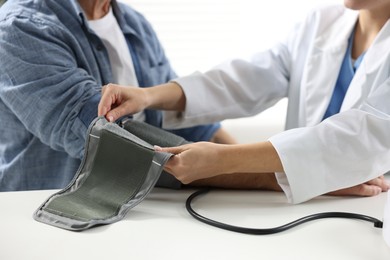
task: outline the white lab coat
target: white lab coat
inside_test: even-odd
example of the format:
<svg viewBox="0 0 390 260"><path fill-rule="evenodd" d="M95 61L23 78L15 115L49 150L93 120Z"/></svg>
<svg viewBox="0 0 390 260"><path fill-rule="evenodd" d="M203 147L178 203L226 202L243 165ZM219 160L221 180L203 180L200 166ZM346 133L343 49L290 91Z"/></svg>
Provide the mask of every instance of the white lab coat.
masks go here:
<svg viewBox="0 0 390 260"><path fill-rule="evenodd" d="M365 56L350 85L341 108L340 113L321 122L331 97L347 47L347 42L357 20L358 13L341 6L331 6L314 10L307 18L286 40L268 51L257 54L252 61L234 60L223 64L203 74L198 73L175 80L182 86L187 98L186 111L181 114L166 112L164 119L164 127L181 127L218 121L228 118L244 117L256 114L271 106L285 96L289 101L286 122L286 131L270 138L281 159L285 173L277 173L277 177L290 202L299 203L328 192L359 184L384 174L390 170L390 20L384 26Z"/></svg>

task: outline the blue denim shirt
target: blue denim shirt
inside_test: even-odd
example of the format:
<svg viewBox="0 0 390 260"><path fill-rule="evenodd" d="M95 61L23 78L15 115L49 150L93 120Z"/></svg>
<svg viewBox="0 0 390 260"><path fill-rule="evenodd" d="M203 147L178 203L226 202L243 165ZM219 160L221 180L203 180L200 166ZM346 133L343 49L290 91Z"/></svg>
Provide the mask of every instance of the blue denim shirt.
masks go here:
<svg viewBox="0 0 390 260"><path fill-rule="evenodd" d="M97 115L97 107L100 97L101 86L112 82L112 74L107 52L102 42L89 28L82 10L76 0L19 0L6 2L0 9L0 122L1 126L0 143L0 191L15 190L62 188L70 182L77 170L83 155L86 131L90 123ZM129 45L140 87L147 87L166 82L176 77L152 28L142 15L125 5L112 1L114 13ZM191 141L209 140L220 125L214 124L176 131L180 135ZM161 113L151 110L146 112L146 121L160 126Z"/></svg>

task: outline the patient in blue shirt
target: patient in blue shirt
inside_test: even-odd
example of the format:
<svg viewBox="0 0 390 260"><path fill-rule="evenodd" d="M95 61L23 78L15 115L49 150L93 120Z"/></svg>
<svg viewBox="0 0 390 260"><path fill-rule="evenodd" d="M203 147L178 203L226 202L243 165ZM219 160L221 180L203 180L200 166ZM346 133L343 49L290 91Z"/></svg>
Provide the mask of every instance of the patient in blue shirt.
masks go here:
<svg viewBox="0 0 390 260"><path fill-rule="evenodd" d="M16 0L5 3L0 9L0 120L1 124L0 147L0 191L64 188L71 181L79 166L83 155L86 131L90 123L97 115L97 108L101 95L100 91L102 86L110 83L127 84L134 86L146 87L164 83L176 77L152 28L143 16L128 6L115 1L73 0L40 0L22 1ZM189 141L201 141L211 140L228 143L234 140L217 124L212 124L174 131ZM114 46L98 32L99 25L104 27L106 16L115 24L122 45ZM159 111L147 110L140 114L136 118L161 128L161 115ZM89 22L102 19L96 28Z"/></svg>

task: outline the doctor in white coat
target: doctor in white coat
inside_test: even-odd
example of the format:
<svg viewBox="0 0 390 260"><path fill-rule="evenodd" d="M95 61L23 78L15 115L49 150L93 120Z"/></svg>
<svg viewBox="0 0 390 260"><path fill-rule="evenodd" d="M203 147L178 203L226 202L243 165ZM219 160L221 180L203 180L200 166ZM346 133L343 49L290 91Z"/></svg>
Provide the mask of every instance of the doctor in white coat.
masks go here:
<svg viewBox="0 0 390 260"><path fill-rule="evenodd" d="M164 127L169 128L181 127L218 121L228 118L246 117L260 113L286 96L289 100L285 131L272 137L268 141L252 144L222 145L207 143L198 143L177 147L160 149L176 154L166 165L167 170L184 183L190 183L197 180L236 172L262 173L275 172L279 184L291 203L300 203L322 194L365 183L372 186L372 195L388 190L389 186L381 176L390 169L390 0L344 0L344 6L322 7L310 13L305 21L297 27L287 39L269 50L255 55L252 61L235 60L222 64L203 74L196 73L153 88L141 89L126 89L116 85L109 85L103 88L103 95L99 108L99 114L112 121L125 114L134 113L146 107L173 111L165 112Z"/></svg>

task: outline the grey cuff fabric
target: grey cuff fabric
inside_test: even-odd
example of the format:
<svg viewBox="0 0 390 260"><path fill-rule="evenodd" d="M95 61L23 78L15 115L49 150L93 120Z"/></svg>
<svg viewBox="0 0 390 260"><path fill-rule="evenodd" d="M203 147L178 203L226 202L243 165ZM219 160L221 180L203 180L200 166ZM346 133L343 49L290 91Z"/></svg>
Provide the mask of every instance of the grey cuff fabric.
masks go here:
<svg viewBox="0 0 390 260"><path fill-rule="evenodd" d="M72 182L65 188L49 197L36 211L33 216L35 220L58 227L70 230L83 230L97 225L114 223L122 219L129 210L141 202L153 188L160 176L164 165L172 154L154 151L153 143L146 142L128 131L137 127L142 135L149 137L151 142L155 137L168 143L172 146L182 144L185 140L177 136L141 122L133 121L124 123L128 126L123 128L116 124L107 122L104 118L99 117L93 121L88 130L83 161Z"/></svg>

